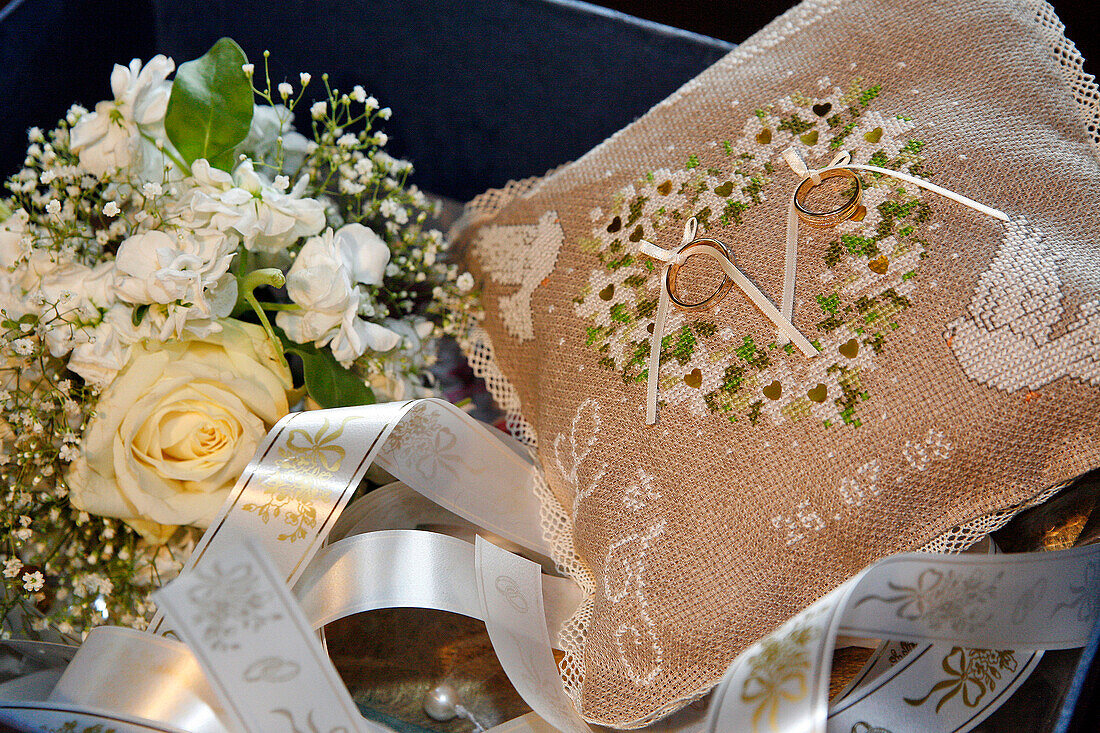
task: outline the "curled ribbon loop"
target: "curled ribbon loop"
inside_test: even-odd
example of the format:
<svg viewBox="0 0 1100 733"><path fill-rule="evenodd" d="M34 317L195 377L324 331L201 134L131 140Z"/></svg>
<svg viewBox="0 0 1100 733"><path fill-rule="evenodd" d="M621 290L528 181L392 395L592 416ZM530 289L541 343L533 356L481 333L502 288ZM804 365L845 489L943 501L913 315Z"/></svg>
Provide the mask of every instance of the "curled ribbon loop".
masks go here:
<svg viewBox="0 0 1100 733"><path fill-rule="evenodd" d="M773 323L786 337L785 343L792 342L807 358L818 354L817 350L790 322L734 263L734 257L725 246L715 240L698 238L698 221L692 216L686 222L680 246L673 251L644 240L638 243L637 251L664 264L658 306L650 348L648 368L646 422L651 425L656 422L658 383L661 344L667 322L669 308L674 299L675 279L671 276L673 269L683 265L691 254L705 255L715 260L727 278L743 292ZM688 248L698 245L697 251L687 252Z"/></svg>

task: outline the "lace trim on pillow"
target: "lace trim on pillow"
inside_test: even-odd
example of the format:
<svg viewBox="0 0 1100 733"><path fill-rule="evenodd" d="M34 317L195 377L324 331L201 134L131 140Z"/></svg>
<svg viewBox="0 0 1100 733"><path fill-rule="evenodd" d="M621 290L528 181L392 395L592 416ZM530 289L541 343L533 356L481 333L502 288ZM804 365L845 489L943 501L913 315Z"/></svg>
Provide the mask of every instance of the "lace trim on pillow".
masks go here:
<svg viewBox="0 0 1100 733"><path fill-rule="evenodd" d="M1100 159L1100 92L1095 77L1084 70L1084 60L1074 43L1065 36L1065 27L1050 4L1044 0L1032 0L1030 4L1034 11L1033 20L1039 28L1039 32L1059 65L1063 80L1073 95L1086 130L1092 141L1095 152Z"/></svg>
<svg viewBox="0 0 1100 733"><path fill-rule="evenodd" d="M592 615L595 580L591 571L577 556L569 517L539 470L534 489L542 504L541 521L557 567L565 575L575 580L585 593L585 599L562 628L560 641L564 656L560 664L564 689L579 709L585 670L583 650ZM1073 42L1064 36L1065 27L1050 4L1043 0L1030 0L1041 35L1059 64L1063 79L1072 93L1095 152L1100 159L1100 92L1094 76L1084 71L1083 58ZM475 374L485 380L489 392L506 415L507 428L518 440L536 451L537 438L532 426L523 416L518 393L496 363L489 334L475 324L459 342ZM797 5L725 57L719 64L737 65L751 59L842 7L844 0L821 0ZM953 554L963 551L1004 526L1021 511L1044 503L1069 484L1069 480L1046 489L1028 501L984 515L946 531L921 547L920 551ZM565 168L565 164L543 176L508 182L503 188L488 190L471 201L451 232L455 233L481 220L495 216L515 199L533 194L551 175ZM636 722L636 726L645 726L706 694L706 689L668 704L645 719ZM654 108L672 104L699 84L694 78ZM581 158L591 156L628 129L629 125Z"/></svg>

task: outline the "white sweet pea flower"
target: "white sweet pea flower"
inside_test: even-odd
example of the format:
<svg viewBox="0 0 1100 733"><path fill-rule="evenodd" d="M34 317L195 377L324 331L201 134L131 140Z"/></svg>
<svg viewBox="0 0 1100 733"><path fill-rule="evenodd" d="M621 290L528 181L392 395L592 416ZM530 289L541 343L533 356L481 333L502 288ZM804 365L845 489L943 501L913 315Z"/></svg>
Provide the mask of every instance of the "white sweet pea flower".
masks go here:
<svg viewBox="0 0 1100 733"><path fill-rule="evenodd" d="M163 173L163 154L141 136L141 132L163 139L163 123L171 88L167 78L174 70L174 61L162 55L158 55L142 66L140 59L134 59L127 68L116 64L110 78L114 99L98 102L94 111L83 116L70 132L70 148L78 154L81 166L97 176L103 176L119 168L148 168L151 176L160 165L159 173Z"/></svg>
<svg viewBox="0 0 1100 733"><path fill-rule="evenodd" d="M318 234L324 228L325 216L323 203L304 196L309 180L303 176L290 192L282 192L256 173L250 160L243 161L231 175L213 168L201 158L192 165L192 188L173 209L184 219L190 219L197 225L238 234L248 250L272 253L281 252L302 237Z"/></svg>
<svg viewBox="0 0 1100 733"><path fill-rule="evenodd" d="M291 339L299 343L314 342L318 347L329 346L337 360L347 366L369 349L373 351L388 351L398 344L400 336L390 329L360 318L358 312L363 296L358 285L380 281L390 254L384 242L362 225L350 224L334 233L330 227L322 236L311 238L306 242L287 275L287 292L292 301L302 307L300 311L287 311L277 314L277 323Z"/></svg>

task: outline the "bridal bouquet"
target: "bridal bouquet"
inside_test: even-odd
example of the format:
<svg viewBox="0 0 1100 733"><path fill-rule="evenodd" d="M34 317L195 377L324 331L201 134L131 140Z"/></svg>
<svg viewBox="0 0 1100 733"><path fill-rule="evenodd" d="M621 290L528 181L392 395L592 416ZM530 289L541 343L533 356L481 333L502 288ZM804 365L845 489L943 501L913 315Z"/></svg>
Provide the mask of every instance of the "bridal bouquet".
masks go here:
<svg viewBox="0 0 1100 733"><path fill-rule="evenodd" d="M178 66L164 56L113 68L112 98L88 110L74 105L53 131L31 129L25 167L6 182L9 198L0 198L0 425L1 632L14 632L15 619L77 635L98 623L141 626L152 610L146 595L180 570L200 528L209 523L269 428L302 400L326 407L426 396L430 391L431 339L459 327L447 314L464 311L474 280L446 261L444 236L430 225L434 204L406 181L412 166L385 153L386 135L374 127L391 114L359 86L342 93L323 76L318 102L304 95L311 75L273 83L267 61L257 69L232 40L222 38L204 57ZM34 604L44 616L12 613Z"/></svg>

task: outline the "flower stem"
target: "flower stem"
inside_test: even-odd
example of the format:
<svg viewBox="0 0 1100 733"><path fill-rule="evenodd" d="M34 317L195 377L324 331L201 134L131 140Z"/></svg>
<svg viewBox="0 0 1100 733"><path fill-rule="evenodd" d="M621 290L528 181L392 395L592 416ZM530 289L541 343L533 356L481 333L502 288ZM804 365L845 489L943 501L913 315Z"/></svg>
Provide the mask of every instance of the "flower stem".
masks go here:
<svg viewBox="0 0 1100 733"><path fill-rule="evenodd" d="M303 308L298 304L292 303L282 303L258 302L258 305L267 311L298 311Z"/></svg>
<svg viewBox="0 0 1100 733"><path fill-rule="evenodd" d="M276 335L265 312L264 308L255 296L255 289L262 286L281 287L285 284L285 276L278 268L265 268L252 271L242 277L238 278L238 302L233 313L238 313L250 308L255 312L262 326L274 345L284 367L289 369L283 350L281 341Z"/></svg>

